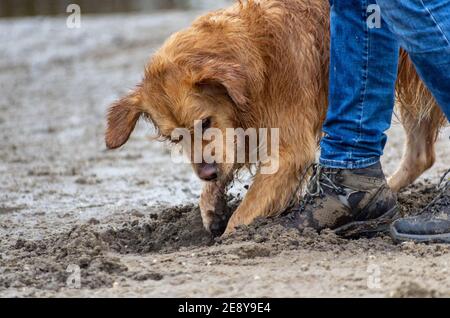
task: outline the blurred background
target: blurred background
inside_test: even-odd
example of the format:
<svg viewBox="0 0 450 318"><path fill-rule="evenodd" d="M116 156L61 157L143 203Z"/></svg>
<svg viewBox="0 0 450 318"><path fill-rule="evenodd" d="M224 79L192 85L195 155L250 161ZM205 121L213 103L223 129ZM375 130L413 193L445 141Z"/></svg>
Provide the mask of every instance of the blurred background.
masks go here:
<svg viewBox="0 0 450 318"><path fill-rule="evenodd" d="M151 12L165 10L171 10L178 9L182 10L199 9L213 9L222 7L231 1L223 0L101 0L99 1L84 0L0 0L0 17L42 16L55 15L61 15L65 14L66 9L69 4L79 4L84 14L101 14L131 12Z"/></svg>

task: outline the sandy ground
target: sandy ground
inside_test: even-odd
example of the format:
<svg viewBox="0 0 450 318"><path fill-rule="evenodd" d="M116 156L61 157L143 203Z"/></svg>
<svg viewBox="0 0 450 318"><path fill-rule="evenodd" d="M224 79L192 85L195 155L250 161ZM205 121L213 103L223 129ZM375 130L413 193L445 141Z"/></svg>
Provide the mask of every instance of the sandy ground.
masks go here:
<svg viewBox="0 0 450 318"><path fill-rule="evenodd" d="M188 24L199 12L173 12L157 15L130 15L99 17L84 17L81 30L68 30L62 18L37 18L0 21L0 42L2 46L0 63L0 297L80 296L191 297L249 297L360 296L365 297L450 296L449 247L441 245L430 246L410 244L394 245L388 237L345 241L328 232L321 235L309 232L286 231L268 222L240 230L234 237L224 240L214 240L203 231L196 205L201 185L188 166L171 164L168 149L162 145L149 142L150 128L141 123L128 146L117 152L106 152L103 140L105 110L109 104L139 81L145 61L169 34ZM431 200L439 177L450 164L449 129L443 132L438 144L438 162L419 182L401 195L402 212L411 213ZM403 139L402 126L394 123L384 161L386 172L391 174L400 160ZM244 182L235 186L234 193L242 195ZM78 265L81 286L77 286Z"/></svg>

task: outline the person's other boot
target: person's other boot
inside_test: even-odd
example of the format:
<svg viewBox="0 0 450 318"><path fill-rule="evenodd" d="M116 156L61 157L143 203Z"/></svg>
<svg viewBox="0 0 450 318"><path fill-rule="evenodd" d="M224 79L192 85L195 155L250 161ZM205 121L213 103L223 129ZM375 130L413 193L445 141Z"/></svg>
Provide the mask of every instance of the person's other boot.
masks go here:
<svg viewBox="0 0 450 318"><path fill-rule="evenodd" d="M438 196L426 207L422 211L419 215L400 219L394 222L391 227L391 235L395 242L411 241L427 243L450 243L450 169L442 179L439 188L440 192Z"/></svg>

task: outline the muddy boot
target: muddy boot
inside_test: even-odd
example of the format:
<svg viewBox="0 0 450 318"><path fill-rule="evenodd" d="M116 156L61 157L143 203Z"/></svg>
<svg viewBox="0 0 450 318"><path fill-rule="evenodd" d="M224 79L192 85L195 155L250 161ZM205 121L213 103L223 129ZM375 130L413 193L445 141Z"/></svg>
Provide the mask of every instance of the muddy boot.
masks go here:
<svg viewBox="0 0 450 318"><path fill-rule="evenodd" d="M388 231L390 223L398 217L397 198L387 184L381 165L379 163L368 168L351 170L326 168L320 165L314 166L314 170L303 200L284 221L287 226L302 229L309 227L319 231L326 229L333 229L339 236L348 237L370 236L382 231Z"/></svg>
<svg viewBox="0 0 450 318"><path fill-rule="evenodd" d="M450 243L450 169L442 179L439 188L440 194L417 216L400 219L393 223L391 227L391 235L394 240L398 242L409 241L428 243Z"/></svg>

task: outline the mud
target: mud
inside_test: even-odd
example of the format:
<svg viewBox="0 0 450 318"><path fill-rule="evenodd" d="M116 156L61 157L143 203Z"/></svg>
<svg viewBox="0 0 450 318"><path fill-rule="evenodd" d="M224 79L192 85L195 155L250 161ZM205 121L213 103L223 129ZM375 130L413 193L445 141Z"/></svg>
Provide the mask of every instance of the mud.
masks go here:
<svg viewBox="0 0 450 318"><path fill-rule="evenodd" d="M107 242L111 249L121 254L136 253L145 253L156 252L165 253L177 251L181 248L186 247L211 246L214 242L213 237L204 229L200 215L199 208L192 205L163 209L159 215L156 214L151 216L151 221L134 221L125 225L119 229L110 229L101 235L102 239Z"/></svg>
<svg viewBox="0 0 450 318"><path fill-rule="evenodd" d="M215 246L213 254L222 257L231 255L240 260L251 260L276 256L289 251L318 251L336 254L343 252L364 249L368 252L401 253L423 257L437 257L448 253L450 247L439 245L419 245L407 243L400 246L393 244L390 238L382 234L372 239L347 240L339 237L331 231L325 231L319 234L312 230L299 231L295 229L287 230L275 220L260 219L250 226L239 228L233 235L223 238L214 238L203 228L198 207L193 205L161 209L159 214L144 215L135 213L132 221L103 229L100 221L92 219L85 224L73 227L69 232L53 235L46 239L35 241L19 239L7 248L7 257L0 257L0 291L12 288L32 288L51 291L57 291L67 286L71 275L70 266L79 266L84 289L113 288L117 281L160 281L164 279L164 274L156 272L148 272L132 271L121 262L120 255L128 254L139 255L150 255L154 253L171 255ZM404 211L418 211L427 204L437 193L436 186L429 184L418 184L405 191L400 197L401 206ZM436 297L442 295L436 291L426 289L413 282L405 282L392 292L392 297ZM304 271L310 269L307 265L300 268ZM331 265L325 265L329 270Z"/></svg>
<svg viewBox="0 0 450 318"><path fill-rule="evenodd" d="M105 113L109 104L138 82L146 59L171 33L188 25L199 12L170 12L156 15L87 16L80 30L67 29L63 18L31 18L0 21L0 42L5 43L0 62L0 297L331 297L379 297L450 296L449 247L442 245L393 244L390 238L382 235L371 239L345 240L328 231L318 234L313 231L284 230L275 220L259 220L252 226L241 228L231 237L215 240L203 229L197 205L201 184L188 166L172 164L166 146L148 141L153 131L142 122L126 147L116 152L106 152L103 139ZM415 184L400 195L402 214L415 214L433 198L439 178L450 165L449 129L445 129L438 139L436 164ZM393 173L400 159L404 135L398 123L394 122L383 162L387 174ZM249 180L244 177L242 182L238 181L231 191L232 205L243 197Z"/></svg>

